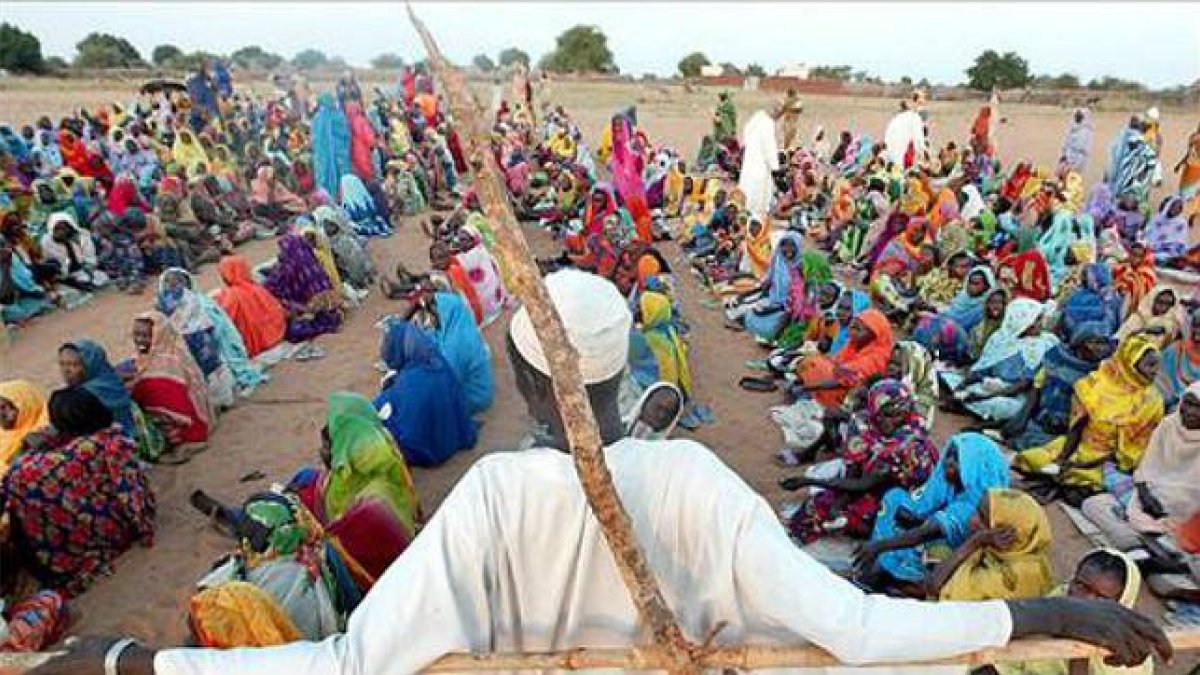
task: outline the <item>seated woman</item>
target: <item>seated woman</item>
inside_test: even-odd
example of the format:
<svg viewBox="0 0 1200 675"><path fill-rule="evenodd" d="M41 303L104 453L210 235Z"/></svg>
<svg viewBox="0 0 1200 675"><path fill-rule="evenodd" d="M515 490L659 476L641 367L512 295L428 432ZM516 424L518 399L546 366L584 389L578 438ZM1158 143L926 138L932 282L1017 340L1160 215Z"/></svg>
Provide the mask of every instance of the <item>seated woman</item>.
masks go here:
<svg viewBox="0 0 1200 675"><path fill-rule="evenodd" d="M380 422L371 402L362 396L348 392L334 392L328 398L326 424L322 431L321 457L324 469L304 469L294 477L288 489L297 494L304 505L323 525L327 534L335 538L348 553L374 578L379 578L416 536L421 519L421 512L411 475L392 437Z"/></svg>
<svg viewBox="0 0 1200 675"><path fill-rule="evenodd" d="M49 420L55 432L46 447L18 455L0 484L0 510L8 514L20 565L29 570L44 588L59 590L71 598L85 592L97 578L111 573L114 560L134 544L152 545L156 502L136 456L136 446L114 421L111 410L84 387L70 387L56 391L49 400Z"/></svg>
<svg viewBox="0 0 1200 675"><path fill-rule="evenodd" d="M1031 299L1019 298L1009 304L1000 328L991 336L978 359L971 367L966 376L947 371L941 375L949 405L961 404L966 410L988 422L1004 422L1016 416L1023 407L1034 376L1042 364L1045 354L1059 342L1055 336L1042 331L1043 305Z"/></svg>
<svg viewBox="0 0 1200 675"><path fill-rule="evenodd" d="M471 309L476 323L481 326L484 324L484 315L482 302L476 292L475 288L463 267L449 245L441 241L434 241L429 247L429 258L433 271L444 279L446 285L461 296Z"/></svg>
<svg viewBox="0 0 1200 675"><path fill-rule="evenodd" d="M1112 273L1108 264L1094 263L1084 268L1082 285L1069 296L1060 308L1061 325L1066 335L1070 334L1075 326L1083 322L1103 321L1113 333L1120 327L1124 315L1122 307L1123 300L1118 292L1113 288Z"/></svg>
<svg viewBox="0 0 1200 675"><path fill-rule="evenodd" d="M156 306L178 326L196 323L202 318L212 324L220 358L232 374L238 395L248 396L262 383L268 379L259 366L251 362L241 334L223 309L207 294L198 289L195 278L187 271L177 268L170 268L160 275Z"/></svg>
<svg viewBox="0 0 1200 675"><path fill-rule="evenodd" d="M782 331L789 322L798 318L805 307L805 283L802 266L802 237L797 233L788 231L778 244L770 265L760 287L761 296L752 304L740 306L731 319L740 319L745 327L761 342L770 342Z"/></svg>
<svg viewBox="0 0 1200 675"><path fill-rule="evenodd" d="M59 283L84 292L96 290L109 284L109 277L101 268L100 262L91 233L80 227L68 212L59 212L49 216L47 229L40 242L42 251L48 260L58 265L60 272Z"/></svg>
<svg viewBox="0 0 1200 675"><path fill-rule="evenodd" d="M216 421L215 409L210 401L207 382L184 340L164 315L155 311L140 313L134 320L132 334L135 350L128 385L134 400L160 431L171 448L179 451L181 458L206 443Z"/></svg>
<svg viewBox="0 0 1200 675"><path fill-rule="evenodd" d="M1151 336L1159 348L1163 350L1176 341L1181 332L1180 307L1176 293L1172 288L1160 285L1151 290L1134 309L1116 333L1118 341L1132 334L1141 332Z"/></svg>
<svg viewBox="0 0 1200 675"><path fill-rule="evenodd" d="M479 300L483 316L482 326L487 326L498 318L508 303L508 293L504 286L497 261L485 245L482 234L473 225L464 225L459 231L456 241L457 252L455 257L465 273Z"/></svg>
<svg viewBox="0 0 1200 675"><path fill-rule="evenodd" d="M858 538L867 538L872 531L882 496L893 487L910 489L927 481L938 459L938 451L929 438L922 421L916 413L914 397L906 385L894 380L882 380L871 387L867 395L866 428L860 436L851 439L841 458L838 477L818 478L812 474L785 479L780 485L786 489L794 490L804 487L817 488L790 519L789 528L793 536L807 544L827 534L842 533Z"/></svg>
<svg viewBox="0 0 1200 675"><path fill-rule="evenodd" d="M1200 512L1200 383L1195 383L1187 389L1176 411L1162 419L1151 436L1146 450L1133 474L1133 489L1120 494L1104 493L1089 498L1083 502L1083 513L1102 530L1111 544L1122 551L1142 546L1140 535L1156 536L1173 532L1194 514Z"/></svg>
<svg viewBox="0 0 1200 675"><path fill-rule="evenodd" d="M218 261L224 241L212 235L195 217L188 202L170 194L160 194L156 201L156 218L165 235L178 247L187 265L193 268L203 264Z"/></svg>
<svg viewBox="0 0 1200 675"><path fill-rule="evenodd" d="M987 293L998 285L990 267L980 265L971 270L959 293L944 310L935 314L926 312L920 314L912 334L915 341L923 345L937 358L956 365L963 365L969 360L970 331L982 320Z"/></svg>
<svg viewBox="0 0 1200 675"><path fill-rule="evenodd" d="M1012 286L1015 297L1026 297L1041 302L1050 299L1052 293L1050 269L1045 257L1031 237L1023 237L1016 247L1015 253L1000 258L998 269L1001 280Z"/></svg>
<svg viewBox="0 0 1200 675"><path fill-rule="evenodd" d="M356 289L365 290L374 284L377 274L374 263L363 246L353 232L353 226L343 210L329 206L321 206L313 211L313 219L324 234L340 277Z"/></svg>
<svg viewBox="0 0 1200 675"><path fill-rule="evenodd" d="M1177 405L1184 391L1195 381L1200 380L1200 312L1193 309L1182 326L1180 337L1162 350L1162 365L1156 379L1156 384L1168 409Z"/></svg>
<svg viewBox="0 0 1200 675"><path fill-rule="evenodd" d="M819 354L807 356L799 361L795 371L797 379L796 389L798 394L803 392L826 408L838 405L850 390L862 386L871 378L882 374L886 368L894 346L892 326L880 311L869 308L854 319L850 325L848 345L831 358Z"/></svg>
<svg viewBox="0 0 1200 675"><path fill-rule="evenodd" d="M423 467L440 465L457 452L474 446L477 438L477 426L468 413L465 396L460 383L432 340L414 324L398 320L389 326L381 344L381 359L391 371L374 403L384 424L396 441L409 464Z"/></svg>
<svg viewBox="0 0 1200 675"><path fill-rule="evenodd" d="M688 347L681 337L675 321L670 297L662 292L647 290L642 292L639 302L640 335L646 348L653 356L653 382L666 382L675 386L683 395L685 409L695 407L693 383L688 354ZM689 428L697 428L701 422L694 410L685 410L683 425ZM644 387L651 386L642 383L650 379L643 375L638 383ZM631 342L631 346L639 343Z"/></svg>
<svg viewBox="0 0 1200 675"><path fill-rule="evenodd" d="M1046 354L1041 368L1035 376L1033 385L1021 414L1013 418L1003 429L1013 449L1022 450L1042 445L1060 435L1067 434L1075 385L1080 379L1091 373L1112 354L1114 344L1104 322L1090 322L1077 325L1068 342L1058 344Z"/></svg>
<svg viewBox="0 0 1200 675"><path fill-rule="evenodd" d="M985 495L993 488L1008 488L1010 479L1008 462L998 446L982 434L967 432L951 437L930 479L915 490L892 489L886 493L869 542L861 547L856 557L858 571L872 588L886 588L898 585L920 585L919 591L907 593L919 597L924 595L923 581L928 577L924 559L926 547L940 544L954 548L961 546L971 536L971 523Z"/></svg>
<svg viewBox="0 0 1200 675"><path fill-rule="evenodd" d="M401 318L416 321L434 339L443 357L455 373L465 395L468 413L474 415L484 412L492 405L494 398L494 384L490 350L465 301L458 294L438 291L434 293L422 287L421 292L410 304Z"/></svg>
<svg viewBox="0 0 1200 675"><path fill-rule="evenodd" d="M7 471L10 461L23 450L26 437L46 427L49 422L46 399L40 388L27 380L8 380L0 383L0 478Z"/></svg>
<svg viewBox="0 0 1200 675"><path fill-rule="evenodd" d="M225 312L241 336L248 356L254 360L282 344L287 328L287 316L278 299L253 280L249 265L245 258L234 255L222 258L218 266L218 271L225 286L216 293L214 299Z"/></svg>
<svg viewBox="0 0 1200 675"><path fill-rule="evenodd" d="M924 421L924 426L929 430L933 429L937 411L939 383L937 377L937 371L932 357L926 349L918 343L906 340L896 342L885 372L884 377L901 381L911 389L914 395L916 410Z"/></svg>
<svg viewBox="0 0 1200 675"><path fill-rule="evenodd" d="M1050 595L1087 599L1107 600L1119 603L1126 608L1135 608L1142 583L1142 575L1136 563L1128 556L1121 552L1109 549L1095 549L1087 554L1080 560L1070 581L1052 590ZM1106 665L1102 656L1094 656L1087 660L1042 661L1036 662L997 664L991 667L1001 675L1152 675L1155 663L1151 657L1138 666L1123 668Z"/></svg>
<svg viewBox="0 0 1200 675"><path fill-rule="evenodd" d="M1114 286L1118 293L1125 298L1125 308L1135 308L1139 306L1143 297L1156 286L1158 278L1153 255L1140 240L1127 244L1128 254L1123 262L1113 266Z"/></svg>
<svg viewBox="0 0 1200 675"><path fill-rule="evenodd" d="M0 241L0 325L17 324L30 320L40 314L50 311L54 305L50 293L35 281L32 272L19 255L16 255L6 242Z"/></svg>
<svg viewBox="0 0 1200 675"><path fill-rule="evenodd" d="M983 317L979 323L969 331L968 359L973 362L978 360L990 339L999 329L1003 322L1009 302L1009 291L1002 286L998 286L987 293L984 303Z"/></svg>
<svg viewBox="0 0 1200 675"><path fill-rule="evenodd" d="M117 372L111 364L103 347L92 340L80 340L61 344L58 353L58 364L65 384L69 387L82 387L98 399L110 412L114 420L130 438L138 437L139 428L135 420L134 404Z"/></svg>
<svg viewBox="0 0 1200 675"><path fill-rule="evenodd" d="M275 263L266 276L263 287L279 300L288 315L286 338L291 343L303 343L325 333L338 331L344 318L343 300L335 288L310 247L300 235L291 234L280 238L278 244L279 252Z"/></svg>
<svg viewBox="0 0 1200 675"><path fill-rule="evenodd" d="M950 254L946 259L944 266L936 267L917 280L918 302L916 308L922 308L928 311L942 311L956 296L963 287L968 275L975 265L975 260L971 254L965 251L959 251Z"/></svg>
<svg viewBox="0 0 1200 675"><path fill-rule="evenodd" d="M199 368L207 383L208 397L214 408L219 410L233 406L236 400L237 383L232 369L223 357L215 323L205 313L194 294L182 294L182 287L173 285L171 293L159 293L155 308L164 315L183 339L195 363ZM160 287L164 286L161 278Z"/></svg>
<svg viewBox="0 0 1200 675"><path fill-rule="evenodd" d="M1011 600L1044 597L1054 588L1050 554L1052 535L1050 523L1044 510L1033 497L1021 491L1003 488L993 488L988 491L969 522L970 535L950 556L935 568L928 579L927 596L945 601Z"/></svg>
<svg viewBox="0 0 1200 675"><path fill-rule="evenodd" d="M303 199L291 192L276 180L273 169L269 164L258 167L255 177L250 183L251 201L254 215L270 222L277 227L286 224L292 218L305 212L308 208Z"/></svg>
<svg viewBox="0 0 1200 675"><path fill-rule="evenodd" d="M347 214L353 224L354 234L364 237L387 237L392 235L393 229L385 211L380 211L375 200L361 179L353 174L344 174L340 180L340 206Z"/></svg>
<svg viewBox="0 0 1200 675"><path fill-rule="evenodd" d="M1133 335L1122 341L1116 352L1095 371L1076 383L1069 432L1045 445L1020 452L1013 461L1014 469L1029 473L1042 473L1052 463L1059 467L1054 481L1065 500L1074 505L1103 490L1121 485L1121 477L1130 475L1141 460L1153 431L1164 415L1162 397L1153 384L1160 365L1159 349L1145 336Z"/></svg>

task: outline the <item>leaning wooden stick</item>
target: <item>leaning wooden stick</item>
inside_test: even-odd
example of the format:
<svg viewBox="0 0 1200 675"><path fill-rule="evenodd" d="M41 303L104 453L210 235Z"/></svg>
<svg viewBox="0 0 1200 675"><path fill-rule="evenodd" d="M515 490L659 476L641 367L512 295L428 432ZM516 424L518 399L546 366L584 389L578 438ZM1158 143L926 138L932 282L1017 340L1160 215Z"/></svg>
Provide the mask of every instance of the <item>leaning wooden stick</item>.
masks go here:
<svg viewBox="0 0 1200 675"><path fill-rule="evenodd" d="M543 653L475 654L454 654L443 657L427 668L425 672L458 672L512 670L579 670L594 669L657 670L666 669L671 661L656 645L623 649L580 649ZM783 668L815 668L846 667L835 656L815 645L797 646L745 646L713 648L698 656L697 664L700 668L749 670ZM1048 639L1027 639L1014 642L1004 648L988 649L940 660L919 662L892 662L882 665L906 667L958 665L975 667L996 663L1083 659L1107 653L1102 648L1070 640ZM1167 632L1177 654L1200 649L1200 629Z"/></svg>
<svg viewBox="0 0 1200 675"><path fill-rule="evenodd" d="M487 126L481 121L480 107L459 72L445 60L431 33L408 5L409 16L426 49L429 62L449 102L468 153L476 163L474 184L480 204L496 230L497 245L508 263L511 289L523 302L548 361L554 391L570 449L587 500L598 521L639 614L667 658L665 666L670 672L689 673L696 671L693 656L697 648L683 634L658 585L633 534L630 519L618 497L603 456L603 445L578 364L579 358L552 303L531 252L511 208L492 153Z"/></svg>

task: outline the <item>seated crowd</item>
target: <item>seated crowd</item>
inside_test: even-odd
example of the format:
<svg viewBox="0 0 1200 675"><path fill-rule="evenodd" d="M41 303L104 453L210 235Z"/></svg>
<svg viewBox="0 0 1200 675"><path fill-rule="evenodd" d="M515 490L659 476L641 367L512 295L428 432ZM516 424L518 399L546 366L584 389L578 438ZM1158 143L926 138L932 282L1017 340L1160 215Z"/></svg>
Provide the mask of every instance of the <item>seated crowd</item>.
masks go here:
<svg viewBox="0 0 1200 675"><path fill-rule="evenodd" d="M495 111L490 158L466 158L426 74L409 71L394 95L380 91L366 114L355 82L309 102L228 94L210 111L181 98L32 127L21 160L10 143L6 161L29 179L5 217L4 320L18 323L112 284L135 292L157 271L155 308L134 319L131 358L114 365L94 341L73 340L58 352L65 385L48 400L27 381L0 384L6 540L38 587L22 599L30 617L52 617L132 544L152 539L154 502L142 461L182 461L208 441L220 413L265 380L264 368L282 359L320 356L311 339L336 330L374 282L404 307L382 323L379 367L386 373L374 400L347 391L330 394L315 468L301 469L283 490L256 494L235 507L198 492L191 501L237 541L192 597L188 619L196 645L213 647L266 646L338 634L373 584L419 533L424 520L409 466L435 466L476 443L479 417L494 401L492 355L482 331L509 308L510 271L470 178L482 160L496 163L515 214L561 241L562 254L538 262L557 277L550 294L587 293L599 276L612 284L634 320L616 336L627 361L603 366L618 394L620 420L600 419L600 426L652 441L714 421L693 380L678 263L673 270L661 241L677 240L691 276L722 301L727 328L751 334L764 351L740 386L785 397L770 413L786 442L776 461L795 470L781 485L806 494L783 518L797 546L843 537L861 542L843 573L874 592L936 600L1015 600L1059 594L1136 602L1142 578L1200 570L1200 314L1189 315L1192 297L1165 283L1190 270L1187 223L1198 207L1194 181L1148 215L1160 135L1157 111L1133 121L1114 143L1107 173L1085 205L1081 175L1091 150L1089 112L1076 114L1055 168L1000 163L983 109L966 142L932 149L923 134L889 128L882 143L846 131L832 149L821 130L804 146L792 126L779 153L774 129L785 108L755 114L740 139L732 97L723 96L695 162L651 141L632 107L613 116L592 154L568 111L522 98ZM1050 565L1051 527L1044 505L1054 499L1081 508L1110 544L1080 559L1070 580L1056 580ZM443 211L420 223L429 239L429 272L375 273L367 243L428 206ZM232 251L242 240L278 235L277 258L258 269ZM112 515L64 545L55 522L91 507ZM508 333L509 352L541 354L526 314L517 314ZM972 418L975 425L939 446L932 437L936 412ZM25 621L20 648L38 648L56 637L53 618ZM612 316L572 313L573 330L610 339ZM198 288L192 270L216 260L224 287L211 295ZM81 470L102 477L85 489L56 483ZM1184 578L1165 591L1196 600L1197 584ZM924 119L919 95L896 117ZM80 166L52 167L52 146ZM556 430L539 427L529 445L542 445Z"/></svg>

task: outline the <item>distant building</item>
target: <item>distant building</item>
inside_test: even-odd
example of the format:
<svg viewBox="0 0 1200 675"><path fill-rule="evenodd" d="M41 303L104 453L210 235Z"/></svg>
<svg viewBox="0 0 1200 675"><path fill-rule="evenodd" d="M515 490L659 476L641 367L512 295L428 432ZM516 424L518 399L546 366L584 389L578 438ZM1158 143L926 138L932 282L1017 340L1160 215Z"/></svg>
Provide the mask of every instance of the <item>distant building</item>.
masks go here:
<svg viewBox="0 0 1200 675"><path fill-rule="evenodd" d="M725 74L723 66L716 64L711 64L702 66L700 72L701 77L719 77Z"/></svg>
<svg viewBox="0 0 1200 675"><path fill-rule="evenodd" d="M776 76L783 77L801 79L808 79L810 70L809 67L802 63L796 63L781 68L776 72Z"/></svg>

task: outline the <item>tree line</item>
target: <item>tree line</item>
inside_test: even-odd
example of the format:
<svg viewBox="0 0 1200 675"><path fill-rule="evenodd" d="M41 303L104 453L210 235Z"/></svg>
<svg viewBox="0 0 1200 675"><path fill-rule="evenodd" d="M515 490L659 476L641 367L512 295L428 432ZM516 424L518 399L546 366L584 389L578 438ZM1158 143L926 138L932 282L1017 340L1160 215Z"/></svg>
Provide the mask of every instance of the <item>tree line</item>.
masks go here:
<svg viewBox="0 0 1200 675"><path fill-rule="evenodd" d="M152 50L148 61L124 38L100 32L92 32L76 44L76 54L70 64L58 57L43 58L39 38L9 23L0 25L0 68L16 74L46 74L73 66L81 68L128 68L153 66L179 70L193 70L206 60L222 58L239 67L251 70L273 70L286 64L301 70L347 67L344 60L315 49L302 50L289 59L255 45L245 46L225 56L201 51L186 52L172 44L158 45ZM1142 83L1111 76L1095 78L1085 83L1075 74L1033 74L1027 60L1012 51L1002 53L989 49L981 53L965 71L967 87L982 91L1019 88L1074 89L1139 92L1148 90ZM595 25L575 25L557 36L554 48L536 63L539 68L553 72L572 72L618 74L619 70L605 34ZM470 63L480 72L487 73L520 65L528 68L534 65L529 54L516 46L499 51L494 60L489 54L477 54ZM817 65L809 69L809 78L865 83L882 83L883 79L849 65ZM714 65L702 51L686 54L677 64L678 74L686 78L697 78L706 66ZM762 65L753 62L743 68L726 61L720 65L723 74L763 77L768 74ZM383 53L372 59L369 64L376 69L395 69L404 65L404 59L395 53ZM913 85L913 78L906 76L900 79L900 84ZM922 78L916 85L927 86L929 82Z"/></svg>

